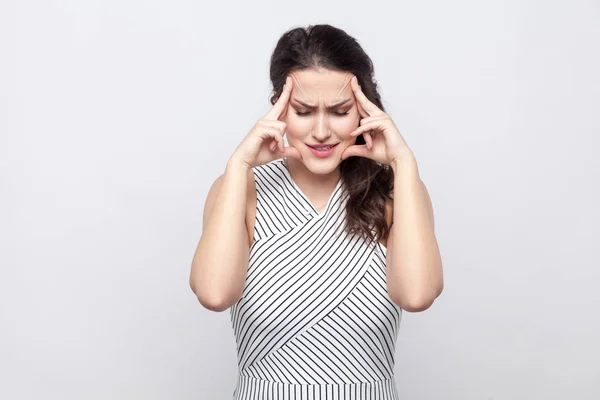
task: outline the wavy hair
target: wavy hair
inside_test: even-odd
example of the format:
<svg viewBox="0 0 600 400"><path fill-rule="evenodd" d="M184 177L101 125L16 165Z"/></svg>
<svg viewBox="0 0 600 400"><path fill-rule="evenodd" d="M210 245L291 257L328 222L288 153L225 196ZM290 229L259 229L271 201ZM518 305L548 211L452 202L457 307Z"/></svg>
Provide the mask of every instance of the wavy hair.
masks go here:
<svg viewBox="0 0 600 400"><path fill-rule="evenodd" d="M286 32L279 38L270 60L270 80L273 87L273 93L268 101L274 105L289 73L296 70L325 68L331 70L350 72L357 76L358 82L367 98L384 111L374 75L373 62L356 40L341 29L325 24L294 28ZM340 167L343 185L349 196L346 208L346 231L351 234L356 233L371 242L379 238L387 239L390 231L384 216L386 199L391 199L390 194L393 190L393 170L388 166L363 157L354 156L341 161ZM359 135L355 144L366 144L363 135Z"/></svg>

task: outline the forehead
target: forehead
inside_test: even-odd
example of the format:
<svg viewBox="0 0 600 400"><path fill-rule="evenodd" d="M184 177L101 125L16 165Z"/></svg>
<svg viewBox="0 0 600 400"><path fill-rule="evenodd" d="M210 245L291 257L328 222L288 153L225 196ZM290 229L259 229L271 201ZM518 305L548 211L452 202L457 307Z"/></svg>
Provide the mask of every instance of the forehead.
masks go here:
<svg viewBox="0 0 600 400"><path fill-rule="evenodd" d="M308 69L290 72L289 76L293 81L292 95L300 100L307 100L313 102L321 102L339 100L351 93L351 88L350 84L353 74L345 71L335 71L321 68L319 69Z"/></svg>

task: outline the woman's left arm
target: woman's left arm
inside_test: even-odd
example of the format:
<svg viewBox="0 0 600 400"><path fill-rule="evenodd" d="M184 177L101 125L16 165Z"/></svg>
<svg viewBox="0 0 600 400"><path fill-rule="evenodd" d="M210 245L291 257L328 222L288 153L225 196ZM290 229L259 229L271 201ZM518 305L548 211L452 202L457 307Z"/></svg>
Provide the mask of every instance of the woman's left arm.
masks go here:
<svg viewBox="0 0 600 400"><path fill-rule="evenodd" d="M345 149L342 159L352 156L366 157L381 163L389 164L394 172L393 217L386 247L387 289L391 300L404 310L413 312L427 310L443 290L443 278L441 257L434 231L434 220L432 204L428 192L420 178L415 158L390 116L370 101L362 91L356 77L352 77L351 85L361 118L359 126L349 136L363 135L366 144L355 144Z"/></svg>
<svg viewBox="0 0 600 400"><path fill-rule="evenodd" d="M434 230L434 219L432 203L428 192L419 175L416 160L411 151L405 151L393 160L390 165L394 172L393 219L387 241L386 261L387 269L387 286L389 296L398 306L407 311L414 312L426 310L441 293L443 289L443 275L441 257Z"/></svg>

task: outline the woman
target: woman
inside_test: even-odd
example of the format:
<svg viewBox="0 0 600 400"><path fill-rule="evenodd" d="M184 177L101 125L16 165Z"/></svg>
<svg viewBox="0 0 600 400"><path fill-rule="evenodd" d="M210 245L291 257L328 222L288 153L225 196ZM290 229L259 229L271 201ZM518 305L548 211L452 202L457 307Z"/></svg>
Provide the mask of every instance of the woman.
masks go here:
<svg viewBox="0 0 600 400"><path fill-rule="evenodd" d="M434 231L433 211L429 195L419 176L415 158L382 105L373 76L373 64L356 40L341 30L326 24L288 30L279 40L271 57L270 78L274 88L270 111L256 123L228 160L226 172L217 178L210 190L204 208L203 232L192 263L190 285L204 307L218 312L229 308L237 346L239 372L234 399L398 399L394 378L394 351L402 310L415 312L427 309L443 289L442 265ZM286 134L289 146L283 143Z"/></svg>

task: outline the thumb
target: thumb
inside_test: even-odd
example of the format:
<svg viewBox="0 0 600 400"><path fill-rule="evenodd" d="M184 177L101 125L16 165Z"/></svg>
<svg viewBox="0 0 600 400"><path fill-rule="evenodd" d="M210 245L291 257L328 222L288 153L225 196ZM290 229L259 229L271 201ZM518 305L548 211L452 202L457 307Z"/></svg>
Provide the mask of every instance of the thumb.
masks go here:
<svg viewBox="0 0 600 400"><path fill-rule="evenodd" d="M366 144L362 145L352 145L346 148L341 157L343 161L344 160L350 157L354 156L367 157L368 151Z"/></svg>
<svg viewBox="0 0 600 400"><path fill-rule="evenodd" d="M284 157L292 157L301 160L303 159L301 154L296 148L291 146L286 146L288 147L284 147Z"/></svg>

